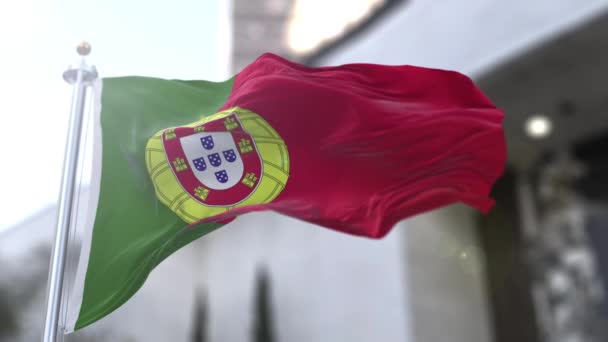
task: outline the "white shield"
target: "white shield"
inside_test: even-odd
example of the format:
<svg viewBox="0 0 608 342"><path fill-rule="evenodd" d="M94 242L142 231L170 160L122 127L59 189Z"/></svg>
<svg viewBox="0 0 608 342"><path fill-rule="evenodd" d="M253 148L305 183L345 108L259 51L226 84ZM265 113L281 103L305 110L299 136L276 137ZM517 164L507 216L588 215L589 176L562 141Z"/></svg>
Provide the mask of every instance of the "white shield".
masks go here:
<svg viewBox="0 0 608 342"><path fill-rule="evenodd" d="M202 132L180 138L180 142L187 159L190 167L196 177L202 184L211 189L218 190L224 190L230 188L239 182L244 172L244 165L234 141L231 133L225 132L212 132L208 133Z"/></svg>

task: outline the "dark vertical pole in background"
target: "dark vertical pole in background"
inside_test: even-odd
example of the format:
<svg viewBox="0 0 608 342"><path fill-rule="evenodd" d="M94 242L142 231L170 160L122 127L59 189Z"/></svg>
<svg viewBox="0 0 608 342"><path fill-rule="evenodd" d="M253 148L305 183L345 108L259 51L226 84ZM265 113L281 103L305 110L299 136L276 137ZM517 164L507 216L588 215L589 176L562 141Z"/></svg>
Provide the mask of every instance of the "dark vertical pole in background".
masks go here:
<svg viewBox="0 0 608 342"><path fill-rule="evenodd" d="M273 342L275 341L272 329L272 316L270 288L268 272L264 269L258 270L256 283L255 304L255 308L256 312L254 314L254 335L253 342Z"/></svg>
<svg viewBox="0 0 608 342"><path fill-rule="evenodd" d="M194 318L192 324L192 342L207 342L207 325L207 306L206 297L205 293L201 290L197 290L195 298Z"/></svg>
<svg viewBox="0 0 608 342"><path fill-rule="evenodd" d="M494 342L533 342L540 341L531 292L531 280L526 258L523 232L520 223L516 192L516 177L512 171L507 170L504 175L494 187L492 195L498 202L489 214L480 216L478 228L481 245L484 251L486 262L487 285L493 325L494 337Z"/></svg>
<svg viewBox="0 0 608 342"><path fill-rule="evenodd" d="M597 268L603 284L604 294L603 318L608 317L608 152L608 132L591 139L579 143L575 145L574 152L576 157L584 162L587 166L585 177L578 182L577 187L582 194L597 206L593 209L589 218L589 224L587 228L591 244L598 262ZM606 334L608 334L608 327L606 327Z"/></svg>

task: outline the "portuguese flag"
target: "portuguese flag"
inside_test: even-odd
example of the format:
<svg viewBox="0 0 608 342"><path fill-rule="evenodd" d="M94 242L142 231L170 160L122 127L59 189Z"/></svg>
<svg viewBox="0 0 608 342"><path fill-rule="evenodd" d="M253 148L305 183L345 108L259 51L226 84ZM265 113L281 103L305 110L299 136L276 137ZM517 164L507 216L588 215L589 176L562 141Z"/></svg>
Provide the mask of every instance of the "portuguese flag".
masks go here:
<svg viewBox="0 0 608 342"><path fill-rule="evenodd" d="M353 64L331 67L309 68L270 54L264 54L232 79L219 83L134 77L104 79L97 98L97 153L93 163L99 175L93 183L93 209L86 238L83 243L67 323L68 331L82 328L106 316L125 302L140 288L148 275L160 262L181 247L248 212L269 210L344 233L371 238L382 238L400 220L453 203L462 202L485 213L494 205L488 194L505 167L506 151L502 126L503 114L479 90L469 78L455 72L408 66Z"/></svg>

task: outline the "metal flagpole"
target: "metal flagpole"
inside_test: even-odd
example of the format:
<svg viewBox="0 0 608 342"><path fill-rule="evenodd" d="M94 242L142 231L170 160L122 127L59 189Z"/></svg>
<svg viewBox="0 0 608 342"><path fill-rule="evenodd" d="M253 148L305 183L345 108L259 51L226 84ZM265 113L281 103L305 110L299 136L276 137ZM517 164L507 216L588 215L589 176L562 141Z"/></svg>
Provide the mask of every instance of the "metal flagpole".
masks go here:
<svg viewBox="0 0 608 342"><path fill-rule="evenodd" d="M81 58L80 64L69 68L63 75L64 80L74 86L69 124L62 176L62 181L59 200L56 233L51 260L48 281L47 307L43 338L43 342L56 342L59 334L59 323L66 256L72 212L80 143L87 88L92 85L97 77L97 73L94 66L88 66L84 58L90 53L91 47L88 43L83 42L77 46L77 51Z"/></svg>

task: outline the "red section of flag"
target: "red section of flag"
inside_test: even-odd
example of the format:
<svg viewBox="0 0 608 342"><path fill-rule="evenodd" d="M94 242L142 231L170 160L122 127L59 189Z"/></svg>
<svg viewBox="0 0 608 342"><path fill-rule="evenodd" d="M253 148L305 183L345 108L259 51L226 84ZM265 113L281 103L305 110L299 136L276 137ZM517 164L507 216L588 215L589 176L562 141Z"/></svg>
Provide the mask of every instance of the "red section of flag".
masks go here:
<svg viewBox="0 0 608 342"><path fill-rule="evenodd" d="M487 213L494 201L488 197L491 187L503 171L506 160L506 149L502 126L503 114L479 90L470 79L460 73L410 66L392 66L369 64L353 64L334 67L311 68L296 64L271 54L265 54L237 75L232 93L222 109L238 106L259 114L274 127L286 143L290 154L291 170L285 190L272 203L240 208L204 221L224 220L249 211L271 210L346 233L377 238L384 236L401 219L457 202L462 202Z"/></svg>

